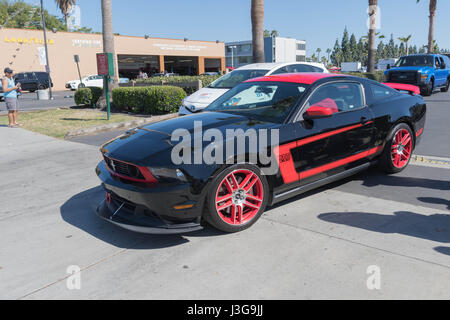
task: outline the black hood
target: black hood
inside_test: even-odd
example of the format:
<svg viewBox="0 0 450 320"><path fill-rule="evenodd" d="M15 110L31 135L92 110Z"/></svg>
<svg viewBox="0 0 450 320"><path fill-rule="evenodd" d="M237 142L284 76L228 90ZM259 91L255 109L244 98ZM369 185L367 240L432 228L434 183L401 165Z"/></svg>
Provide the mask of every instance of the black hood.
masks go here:
<svg viewBox="0 0 450 320"><path fill-rule="evenodd" d="M201 113L172 119L160 122L149 124L129 131L123 135L105 144L102 148L102 152L115 159L145 166L153 165L156 166L166 166L171 163L170 159L172 147L179 142L171 141L173 132L178 129L184 129L193 135L196 122L201 122L202 131L214 128L219 130L225 138L227 129L235 130L240 129L244 130L251 129L266 129L278 127L278 124L251 119L245 116L226 113L210 112Z"/></svg>

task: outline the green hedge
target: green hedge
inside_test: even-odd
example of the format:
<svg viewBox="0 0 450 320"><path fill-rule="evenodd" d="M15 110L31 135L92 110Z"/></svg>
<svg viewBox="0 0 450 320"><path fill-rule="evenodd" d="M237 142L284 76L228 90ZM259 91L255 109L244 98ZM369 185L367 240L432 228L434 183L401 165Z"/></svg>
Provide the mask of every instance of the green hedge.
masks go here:
<svg viewBox="0 0 450 320"><path fill-rule="evenodd" d="M201 79L203 87L209 86L212 82L221 77L221 75L214 76L185 76L163 77L154 77L146 79L138 79L135 83L144 83L156 85L160 85L164 80L164 85L173 85L175 86L179 84L190 83L197 83L197 81ZM183 86L183 88L188 95L189 95L197 91L197 87L187 87Z"/></svg>
<svg viewBox="0 0 450 320"><path fill-rule="evenodd" d="M161 114L177 112L183 100L186 96L185 92L181 87L167 86L151 86L147 87L129 87L113 89L112 94L113 103L115 108L122 111L129 111L141 114Z"/></svg>
<svg viewBox="0 0 450 320"><path fill-rule="evenodd" d="M75 93L74 99L76 104L79 105L95 106L97 103L102 94L103 90L102 88L96 87L88 87L86 88L82 88L78 89Z"/></svg>
<svg viewBox="0 0 450 320"><path fill-rule="evenodd" d="M382 71L377 71L373 73L366 73L352 72L344 73L349 75L356 76L366 78L377 81L382 82L383 82L384 78L384 72Z"/></svg>

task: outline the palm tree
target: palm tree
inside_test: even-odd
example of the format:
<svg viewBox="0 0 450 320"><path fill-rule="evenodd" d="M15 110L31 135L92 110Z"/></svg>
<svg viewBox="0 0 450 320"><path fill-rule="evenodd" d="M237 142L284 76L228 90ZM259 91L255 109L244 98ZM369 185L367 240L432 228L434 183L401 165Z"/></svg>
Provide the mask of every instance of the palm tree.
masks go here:
<svg viewBox="0 0 450 320"><path fill-rule="evenodd" d="M264 21L264 0L251 0L251 11L252 33L253 59L253 63L261 63L265 62L264 45L264 27L263 29Z"/></svg>
<svg viewBox="0 0 450 320"><path fill-rule="evenodd" d="M326 51L327 55L327 63L329 63L330 59L330 55L332 51L329 47Z"/></svg>
<svg viewBox="0 0 450 320"><path fill-rule="evenodd" d="M318 61L320 61L320 58L321 48L317 48L316 53L317 51L318 57Z"/></svg>
<svg viewBox="0 0 450 320"><path fill-rule="evenodd" d="M378 0L369 0L369 14L370 22L368 42L369 43L368 62L368 66L367 71L372 74L375 70L375 54L376 48L375 50L376 24L376 15L378 7Z"/></svg>
<svg viewBox="0 0 450 320"><path fill-rule="evenodd" d="M66 26L68 32L69 30L69 16L70 12L75 5L76 4L76 0L55 0L56 2L56 4L61 11L64 16L64 21L66 22Z"/></svg>
<svg viewBox="0 0 450 320"><path fill-rule="evenodd" d="M114 74L111 78L112 84L108 86L110 91L118 86L118 80L116 76L117 75L115 54L114 39L113 25L112 20L112 0L101 0L102 18L102 24L103 46L103 52L108 53L112 53L114 58L113 57L114 65ZM98 103L101 108L104 108L106 105L106 91L105 89ZM104 83L104 88L106 88L106 83Z"/></svg>
<svg viewBox="0 0 450 320"><path fill-rule="evenodd" d="M428 53L433 53L434 49L434 23L437 7L437 0L430 0L429 7L429 13L430 11L429 19L429 25L428 44ZM417 3L421 2L419 1L421 0L417 0Z"/></svg>
<svg viewBox="0 0 450 320"><path fill-rule="evenodd" d="M406 37L399 37L398 40L404 43L405 43L406 49L406 55L409 55L409 42L412 36L413 35L410 35Z"/></svg>

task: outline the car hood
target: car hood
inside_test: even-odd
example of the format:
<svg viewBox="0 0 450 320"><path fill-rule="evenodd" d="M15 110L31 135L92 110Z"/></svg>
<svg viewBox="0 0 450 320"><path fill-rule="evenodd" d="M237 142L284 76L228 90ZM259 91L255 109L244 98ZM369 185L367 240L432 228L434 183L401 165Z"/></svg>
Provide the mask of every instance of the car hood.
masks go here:
<svg viewBox="0 0 450 320"><path fill-rule="evenodd" d="M203 133L208 129L216 129L220 131L225 140L226 134L226 130L249 129L253 129L257 130L262 128L271 129L281 126L278 124L256 120L240 115L235 115L226 113L210 112L206 112L177 118L147 125L131 130L126 133L107 143L102 147L101 151L112 158L142 166L151 166L172 167L171 155L171 151L180 141L172 141L175 130L181 129L194 140L194 128L200 125ZM207 145L212 142L203 142L203 148Z"/></svg>
<svg viewBox="0 0 450 320"><path fill-rule="evenodd" d="M206 108L210 103L214 101L228 91L230 89L225 89L207 88L207 87L199 90L186 98L185 97L184 103L186 107L192 111L197 111L197 110ZM194 106L194 109L191 107Z"/></svg>

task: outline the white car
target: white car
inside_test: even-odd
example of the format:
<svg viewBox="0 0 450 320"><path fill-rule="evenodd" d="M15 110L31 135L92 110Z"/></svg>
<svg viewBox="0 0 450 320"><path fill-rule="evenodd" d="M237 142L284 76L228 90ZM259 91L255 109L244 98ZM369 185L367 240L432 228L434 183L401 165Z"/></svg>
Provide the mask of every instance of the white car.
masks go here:
<svg viewBox="0 0 450 320"><path fill-rule="evenodd" d="M92 75L84 78L82 78L82 82L81 83L79 79L77 80L73 80L66 83L66 88L73 90L76 90L80 88L89 87L98 87L103 88L103 77L98 75Z"/></svg>
<svg viewBox="0 0 450 320"><path fill-rule="evenodd" d="M201 89L184 99L179 111L179 115L188 115L203 110L211 103L228 91L237 85L247 80L258 77L269 75L288 73L311 72L330 73L323 64L318 63L300 62L295 62L293 63L264 63L250 64L239 68L223 76L215 81L207 87Z"/></svg>

